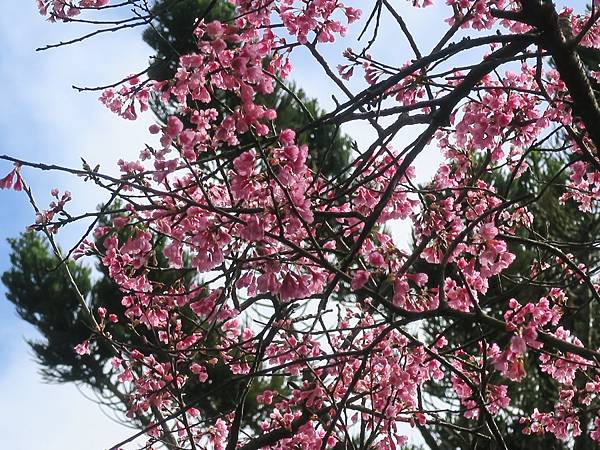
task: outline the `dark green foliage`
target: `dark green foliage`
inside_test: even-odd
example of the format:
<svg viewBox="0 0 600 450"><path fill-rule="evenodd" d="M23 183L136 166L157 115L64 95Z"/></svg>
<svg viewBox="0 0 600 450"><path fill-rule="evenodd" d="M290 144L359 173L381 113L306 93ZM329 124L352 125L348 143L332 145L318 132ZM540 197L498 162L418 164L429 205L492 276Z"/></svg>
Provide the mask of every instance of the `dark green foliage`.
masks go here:
<svg viewBox="0 0 600 450"><path fill-rule="evenodd" d="M222 21L231 20L234 16L234 10L233 5L225 1L212 2L211 0L158 0L152 10L156 18L152 26L147 28L143 34L144 41L156 51L147 76L152 79L160 81L171 79L177 70L179 57L185 54L192 53L197 50L196 40L192 32L202 16L207 23L217 19Z"/></svg>
<svg viewBox="0 0 600 450"><path fill-rule="evenodd" d="M47 247L39 237L32 233L26 233L19 239L9 239L11 268L2 275L2 281L7 288L7 299L13 303L19 316L36 327L45 339L29 342L41 367L41 373L46 381L78 381L85 378L92 384L96 384L101 375L96 372L97 367L87 367L79 363L77 356L73 350L74 345L89 337L90 330L83 317L79 313L79 305L77 296L64 275L57 259L51 256ZM69 267L83 294L87 295L91 289L90 270L69 262Z"/></svg>
<svg viewBox="0 0 600 450"><path fill-rule="evenodd" d="M532 231L523 237L534 239L540 236L555 242L588 242L596 239L600 232L600 217L596 214L582 214L572 201L560 206L559 199L564 192L565 174L555 177L567 162L552 152L535 151L527 158L530 168L526 174L511 183L503 173L488 173L484 178L500 192L511 199L522 198L528 194L540 195L539 200L528 207L535 217ZM535 302L545 295L552 286L562 286L569 297L568 309L564 316L562 325L573 327L576 334L594 348L600 345L598 312L589 292L572 276L566 276L561 268L551 268L533 282L523 280L530 278L530 268L540 262L553 262L555 255L550 252L539 251L523 245L511 243L508 249L517 256L512 265L499 277L493 279L485 296L480 297L480 304L486 313L501 319L510 298L517 298L521 303ZM552 411L558 396L558 386L552 378L539 370L533 362L539 355L531 350L525 365L527 376L518 383L513 383L494 374L487 382L509 385L509 394L512 400L508 412L500 415L496 419L508 447L515 450L537 448L552 449L593 448L585 434L571 443L558 443L551 434L540 436L536 435L526 436L521 433L522 426L518 422L519 416L530 414L536 407L541 411ZM423 330L430 342L443 331L450 342L473 342L468 351L476 351L477 337L484 333L488 342L495 342L503 348L508 344L508 338L501 333L475 328L469 323L440 320L429 321ZM475 439L472 434L440 426L430 430L440 449L472 448ZM600 261L600 250L590 247L571 247L563 244L562 251L573 254L576 260L594 268ZM447 379L445 383L428 384L425 392L434 398L454 399L452 384ZM433 284L439 282L438 266L422 262L416 270L428 273ZM441 415L444 420L465 428L472 428L475 423L451 414ZM478 439L476 449L493 449L485 439ZM580 417L584 430L592 418L585 414ZM455 411L461 409L460 402L445 405ZM446 274L459 281L450 264ZM542 191L538 191L541 186L548 186Z"/></svg>
<svg viewBox="0 0 600 450"><path fill-rule="evenodd" d="M572 254L574 261L593 268L600 264L600 249L595 245L571 246L569 242L594 242L600 235L600 217L597 213L583 214L574 202L570 201L563 205L558 201L564 192L567 176L563 169L569 162L561 151L567 137L560 135L546 150L536 149L525 158L530 170L516 180L508 178L506 172L498 171L485 174L484 179L509 200L523 198L528 195L540 196L528 206L535 219L530 234L521 233L522 237L533 239L541 237L559 247L562 252ZM531 267L540 263L553 261L556 255L511 242L508 250L517 256L515 261L501 276L491 280L489 292L479 301L487 314L500 318L510 298L519 299L522 303L535 302L554 286L564 288L569 298L569 304L560 324L570 329L590 348L600 347L600 312L588 289L580 284L575 277L564 274L564 270L555 267L548 270L533 282L528 281ZM509 450L541 449L562 450L585 450L597 447L587 436L587 431L592 425L593 413L580 414L582 435L570 442L559 442L550 434L525 436L518 421L519 416L530 414L536 407L541 411L552 411L558 397L558 385L552 378L539 370L538 365L533 362L539 355L530 351L525 362L527 376L517 384L496 376L488 382L500 384L507 383L512 401L508 412L498 416L496 420ZM468 448L491 450L495 448L489 441L474 438L472 434L447 427L440 426L430 429L429 437L437 443L437 450L450 450ZM474 329L470 323L458 322L451 324L445 320L429 321L424 331L431 340L444 330L450 342L470 342L483 331ZM579 46L578 52L588 70L600 70L600 51ZM433 398L453 398L453 387L448 383L428 384L426 391ZM421 261L416 269L429 274L431 285L439 283L440 274L437 266ZM443 419L465 429L475 426L472 421L449 414ZM484 329L487 341L496 342L503 348L509 341L498 340L499 333L491 333ZM456 411L460 409L460 402L442 405ZM600 85L590 77L593 87L600 99ZM449 266L447 276L453 276Z"/></svg>
<svg viewBox="0 0 600 450"><path fill-rule="evenodd" d="M40 235L32 233L25 233L18 239L9 239L11 253L10 257L12 268L2 274L1 280L7 289L7 299L13 303L19 316L35 327L41 335L41 339L28 341L40 367L40 373L45 381L61 383L74 382L88 387L105 400L111 402L117 412L125 412L127 405L124 393L118 390L111 375L108 361L113 356L112 349L103 343L95 342L93 355L80 356L75 353L74 347L90 337L92 333L88 317L82 312L77 295L64 273L61 262L49 249ZM120 296L94 297L92 285L90 270L69 260L68 266L82 294L91 299L93 307L102 306L113 308L120 305Z"/></svg>
<svg viewBox="0 0 600 450"><path fill-rule="evenodd" d="M307 144L309 149L308 165L315 172L327 176L338 176L348 163L351 150L352 139L342 134L336 125L329 125L318 127L299 135L297 141L301 144ZM288 88L294 95L288 93L281 88L277 88L274 93L267 97L265 103L277 110L278 116L275 122L279 129L290 128L299 129L310 123L311 119L303 109L298 106L299 99L313 118L317 118L323 114L316 100L308 98L303 90L292 85Z"/></svg>
<svg viewBox="0 0 600 450"><path fill-rule="evenodd" d="M173 77L177 69L180 56L197 51L196 41L193 32L202 16L206 23L216 19L223 21L231 20L235 17L232 5L223 0L158 0L153 9L158 22L144 31L143 38L156 52L149 69L148 77L160 81L167 80ZM298 136L299 143L308 145L309 149L308 165L314 171L327 176L337 176L347 165L350 157L352 141L346 136L341 134L337 126L332 124L311 129ZM292 128L298 130L309 124L323 114L316 100L307 97L304 91L292 85L277 84L273 93L266 95L258 95L256 102L277 111L278 116L275 122L278 129ZM151 107L159 119L164 123L168 116L176 113L176 104L166 104L155 96L151 101ZM234 108L238 101L233 94L221 95L217 100L201 108L214 108L222 113L225 107ZM242 144L249 143L242 140Z"/></svg>

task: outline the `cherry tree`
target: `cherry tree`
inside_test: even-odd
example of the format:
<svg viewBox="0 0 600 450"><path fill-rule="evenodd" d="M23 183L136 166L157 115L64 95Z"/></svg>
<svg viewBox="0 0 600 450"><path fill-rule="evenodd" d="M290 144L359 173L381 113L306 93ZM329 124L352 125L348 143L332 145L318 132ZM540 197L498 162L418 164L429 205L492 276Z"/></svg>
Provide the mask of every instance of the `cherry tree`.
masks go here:
<svg viewBox="0 0 600 450"><path fill-rule="evenodd" d="M597 212L600 195L600 108L595 95L600 75L582 65L577 48L600 48L599 2L559 9L548 0L431 0L365 2L363 12L338 0L232 0L237 14L230 22L196 20L196 52L182 56L174 78L156 83L140 72L104 89L100 99L111 111L131 121L146 110L151 97L177 101L178 112L148 130L160 144L147 146L135 160L119 160L120 177L84 165L79 169L0 157L14 166L0 186L24 191L37 212L33 229L44 231L58 253L53 235L70 223L92 218L89 231L67 256L98 256L124 295L120 311L90 310L83 295L79 303L91 322L90 336L73 350L80 354L93 354L100 341L113 349L113 374L128 395L130 415L150 414L154 420L145 430L112 447L126 449L134 446L203 449L394 449L405 445L409 428L459 427L446 417L464 417L470 425L459 430L471 437L469 446L508 449L498 418L518 414L524 435L547 434L568 443L581 434L581 416L594 416L589 438L600 442L600 351L575 334L569 318L582 312L565 293L574 284L585 288L592 303L600 300L597 269L582 264L564 248L597 245L574 237L560 243L534 231L533 206L561 174L568 173L560 202L577 205L582 215ZM329 112L296 129L276 129L277 112L258 101L293 73L293 54L301 49L312 56L313 63L344 95ZM37 1L41 13L56 22L88 22L102 27L73 41L153 21L151 5L142 0ZM352 162L339 174L327 176L305 165L309 149L296 143L301 135L335 124L349 131L357 121L370 126L375 136L369 146L355 146ZM54 200L47 209L39 208L25 179L33 169L65 172L84 178L110 194L111 200L99 212L69 213L69 192L53 191ZM212 381L215 391L242 382L235 407L216 417L205 418L184 390L187 383L207 382L207 367L227 364L234 378ZM516 179L529 176L527 160L557 136L565 136L565 163L546 179L534 179L534 191L518 197L508 195ZM515 298L507 288L501 300L486 297L491 283L502 287L503 276L514 261L514 245L534 250L528 273L519 282L544 288L540 298ZM549 374L559 387L559 397L551 409L516 410L511 402L528 375L527 369ZM444 34L431 49L417 42L403 13L408 7L445 9ZM414 53L386 60L376 54L382 18L391 18ZM242 426L244 407L252 387L264 379L280 379L281 390L264 389L256 396L266 416L258 432ZM444 157L431 181L417 185L415 159L436 147ZM333 68L323 50L334 41L344 40L349 27L357 27L364 40L348 42L344 64ZM414 248L405 248L391 238L385 227L398 220L410 221L415 238ZM131 346L110 334L115 324L125 324L145 337L145 345ZM157 268L157 251L167 259L171 282L166 285L147 276ZM428 398L425 387L445 382L454 388L443 397ZM431 338L420 331L429 323L442 320L448 325ZM220 112L206 105L227 96L236 102ZM488 175L499 174L508 180L506 189L498 191ZM132 18L114 21L114 9L133 10ZM451 331L459 326L474 330L466 341ZM96 226L100 216L113 214L110 226ZM427 273L418 269L423 262L434 268Z"/></svg>

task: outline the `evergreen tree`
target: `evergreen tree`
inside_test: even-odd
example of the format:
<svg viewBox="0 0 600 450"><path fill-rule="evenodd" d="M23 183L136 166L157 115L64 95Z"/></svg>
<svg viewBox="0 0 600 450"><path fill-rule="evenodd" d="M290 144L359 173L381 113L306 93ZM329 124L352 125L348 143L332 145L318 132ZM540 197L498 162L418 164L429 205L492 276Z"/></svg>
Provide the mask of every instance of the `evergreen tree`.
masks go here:
<svg viewBox="0 0 600 450"><path fill-rule="evenodd" d="M1 280L7 289L7 299L13 303L19 316L34 326L41 335L41 339L28 342L40 367L40 372L44 381L63 383L71 382L90 388L99 398L101 403L113 409L119 419L125 418L129 404L129 393L119 390L111 363L114 353L111 347L100 341L94 341L95 355L81 355L75 354L74 347L90 337L93 328L80 308L78 297L62 269L62 261L52 253L41 234L24 233L17 239L9 239L11 268L2 274ZM228 383L228 389L218 389L219 384L226 380L230 380L233 375L225 365L217 364L208 370L206 383L193 383L185 394L206 417L215 417L232 408L235 404L240 384ZM112 311L123 311L121 304L123 294L109 278L106 268L100 264L96 265L100 276L93 284L91 270L69 260L69 268L81 292L86 298L90 309L96 313L100 307ZM260 413L258 404L255 400L257 394L268 387L281 389L276 382L261 380L254 382L246 405L245 424L258 430ZM116 340L129 347L144 348L150 340L140 332L141 328L134 330L123 325L115 327L113 334ZM166 265L166 259L161 258L148 278L169 285L180 282L191 283L191 277L162 270ZM138 414L137 419L140 426L148 426L151 417ZM120 239L127 239L131 231L126 229L121 234ZM121 315L118 320L125 324L125 317ZM103 244L99 240L96 245L101 249Z"/></svg>
<svg viewBox="0 0 600 450"><path fill-rule="evenodd" d="M171 79L177 71L179 56L196 52L197 46L193 31L201 18L207 23L216 19L224 22L233 20L235 16L233 5L224 0L214 2L210 0L157 0L152 10L158 22L144 31L143 38L156 52L150 64L148 74L150 78L159 81ZM309 148L309 166L314 170L324 175L339 175L348 163L351 150L351 140L342 134L336 125L330 125L316 128L298 137L298 144L307 144ZM310 99L303 90L292 84L286 85L279 83L271 95L259 95L261 104L276 110L278 116L274 123L281 129L290 128L300 129L323 114L315 99ZM177 104L165 103L162 99L155 97L151 101L151 107L161 122L166 122L166 117L177 112ZM224 107L234 105L236 100L230 97L223 97L206 106L222 111Z"/></svg>
<svg viewBox="0 0 600 450"><path fill-rule="evenodd" d="M509 200L539 195L539 199L529 206L535 220L528 235L522 234L524 239L549 238L562 253L573 255L573 260L588 267L596 267L600 261L600 249L594 244L600 235L600 210L588 215L582 215L574 202L560 203L568 175L560 170L569 163L562 150L568 144L569 136L562 134L545 149L535 149L524 159L529 169L518 179L509 178L504 171L498 169L482 177ZM517 257L508 270L494 280L484 298L480 298L480 305L487 313L500 319L510 298L528 300L542 297L553 287L562 287L569 299L561 325L574 330L587 347L600 348L600 312L588 289L584 288L574 276L565 276L564 270L554 267L543 270L544 263L555 261L556 255L553 251L541 252L523 242L512 242L508 250ZM496 379L488 381L494 383L504 382L509 384L511 400L510 414L498 416L498 422L508 447L515 450L538 448L562 450L572 449L581 450L596 448L586 432L592 425L593 412L583 412L580 416L582 434L571 442L560 442L547 435L524 435L518 419L520 412L531 413L534 408L549 410L558 401L559 386L548 374L541 372L534 362L540 355L530 352L524 364L527 376L518 383ZM422 429L429 448L433 450L452 450L458 448L492 449L485 440L479 440L467 431L472 422L463 418L453 422L454 427L438 426L432 434ZM473 341L473 346L478 345L473 337L482 335L481 329L474 329L470 323L456 323L452 326L448 321L441 319L430 323L423 331L432 341L441 334L460 336L461 342ZM600 66L600 53L596 50L580 46L577 51L588 70L597 71ZM435 402L436 398L451 398L452 384L429 385L427 392ZM429 275L432 286L439 284L438 266L421 261L421 270ZM461 406L458 400L454 404L434 405L443 409L459 410ZM541 267L533 282L530 267ZM600 99L600 85L590 76L593 85ZM439 413L442 420L451 420L452 414ZM488 334L490 341L496 340L500 333ZM588 242L586 246L571 244L574 242ZM453 277L451 267L448 275ZM540 186L546 186L540 193Z"/></svg>
<svg viewBox="0 0 600 450"><path fill-rule="evenodd" d="M487 175L489 180L498 192L510 199L521 198L528 194L540 195L539 200L532 204L531 211L535 218L530 235L523 235L523 239L536 239L536 235L550 239L562 253L573 255L573 260L595 268L600 260L600 249L594 246L573 246L569 244L576 235L579 242L595 242L600 234L600 214L586 215L579 214L576 204L560 205L560 199L566 179L566 174L552 180L549 174L557 174L566 162L553 151L533 151L528 159L529 171L517 180L510 180L500 172ZM565 307L570 313L565 314L560 325L572 327L581 339L593 347L600 347L600 334L597 327L600 322L599 311L589 292L579 282L577 277L565 275L563 270L554 266L543 270L543 263L553 263L557 255L551 249L545 252L533 251L524 242L514 242L509 247L509 251L516 255L516 259L507 271L491 283L488 292L480 300L481 307L487 314L500 318L510 298L528 300L542 297L553 287L561 287L567 294L569 301ZM569 448L584 449L595 448L584 432L574 443L561 443L546 435L523 435L518 419L520 411L532 412L534 408L551 410L558 397L558 386L551 376L538 370L534 360L540 355L532 351L524 363L527 376L517 384L507 380L491 379L491 383L508 383L512 401L510 410L514 413L501 415L497 421L504 431L503 435L510 449L548 448L565 450ZM471 422L464 418L454 422L455 428L441 426L436 428L431 437L439 450L449 450L459 448L471 448L473 435L466 432ZM445 337L456 336L475 347L482 330L473 327L470 323L456 322L452 324L444 319L433 321L423 330L430 342L443 333ZM427 393L435 402L435 398L451 398L452 384L438 384L428 386ZM438 265L429 265L423 261L420 270L429 274L432 287L439 282ZM583 413L580 418L582 429L590 425L593 418L590 413ZM444 409L459 410L461 406L458 400L452 404L437 405ZM501 333L486 330L489 341L497 341ZM533 282L524 280L533 278L530 267L541 267L541 273L535 277ZM450 267L446 275L460 282ZM450 420L451 414L439 413L442 420ZM548 186L543 192L535 192L536 186ZM483 441L478 443L477 448L488 449Z"/></svg>

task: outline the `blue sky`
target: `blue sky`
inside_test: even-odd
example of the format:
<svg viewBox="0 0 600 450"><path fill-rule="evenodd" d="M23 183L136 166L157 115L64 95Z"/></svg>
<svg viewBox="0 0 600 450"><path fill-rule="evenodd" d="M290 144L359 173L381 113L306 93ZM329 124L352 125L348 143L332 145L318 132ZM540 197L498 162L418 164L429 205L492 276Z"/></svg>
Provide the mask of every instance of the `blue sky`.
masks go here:
<svg viewBox="0 0 600 450"><path fill-rule="evenodd" d="M126 122L107 111L97 100L97 94L79 94L70 88L72 84L93 86L112 82L144 67L150 52L136 31L111 34L72 46L44 52L34 52L36 47L76 36L82 30L73 25L51 24L38 15L34 0L2 0L3 12L0 16L0 82L3 106L0 110L0 152L25 159L79 167L81 155L93 165L100 162L103 170L113 171L117 158L135 158L147 138L146 128L151 121L150 114L136 122ZM0 287L0 426L3 448L15 450L26 449L65 450L106 448L127 435L129 431L110 420L72 385L47 385L42 383L25 341L36 337L35 332L20 320ZM43 173L25 170L23 175L32 187L40 205L45 206L50 200L49 191L54 187L73 191L73 212L93 209L104 198L93 187L56 173ZM23 193L0 191L0 273L9 267L6 238L17 236L33 219L33 213ZM301 51L295 59L295 79L311 96L318 97L324 107L332 107L331 93L338 91ZM412 56L395 28L388 23L383 25L379 43L372 53L386 56L388 60L400 65ZM418 39L432 44L437 34L422 25L439 19L440 11L430 10L409 13ZM431 175L437 155L430 152L419 161L422 178ZM352 124L352 135L360 144L368 145L370 133L362 124ZM66 247L77 239L82 227L74 227L59 234L59 241ZM332 67L344 62L340 54L347 44L341 43L327 49L325 53L332 59ZM405 225L394 229L400 240L406 240L408 229ZM0 161L0 178L12 168ZM361 0L346 3L360 6Z"/></svg>
<svg viewBox="0 0 600 450"><path fill-rule="evenodd" d="M150 119L137 123L119 120L97 101L97 94L76 94L71 84L92 85L115 81L146 62L149 51L136 32L109 36L80 45L42 53L34 51L35 47L76 35L75 27L47 23L37 12L34 0L2 0L3 13L0 17L0 79L3 106L0 110L0 153L13 155L21 158L74 166L80 165L79 156L111 168L120 156L135 155L144 141L146 126ZM129 434L129 430L117 425L102 413L97 405L87 399L72 385L48 385L41 382L36 366L24 340L37 337L32 329L19 320L11 304L5 300L3 286L0 291L0 430L3 448L16 450L25 449L65 450L106 448ZM8 248L5 238L17 236L34 218L23 193L1 191L0 196L0 272L8 269ZM56 174L24 171L24 176L34 189L40 205L48 205L50 188L70 189L74 195L74 210L91 209L103 199L93 188ZM60 235L60 242L66 246L76 238L78 229ZM1 161L0 170L1 177L10 170L10 166Z"/></svg>

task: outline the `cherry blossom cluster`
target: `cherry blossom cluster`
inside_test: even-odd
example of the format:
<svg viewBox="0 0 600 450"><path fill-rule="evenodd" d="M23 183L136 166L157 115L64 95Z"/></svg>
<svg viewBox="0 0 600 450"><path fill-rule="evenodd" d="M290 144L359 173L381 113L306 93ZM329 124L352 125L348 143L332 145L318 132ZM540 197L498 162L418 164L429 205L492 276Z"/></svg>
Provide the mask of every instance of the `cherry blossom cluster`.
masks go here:
<svg viewBox="0 0 600 450"><path fill-rule="evenodd" d="M454 364L454 372L451 377L452 386L464 409L464 417L471 419L478 419L481 411L480 403L485 403L487 411L491 414L498 414L499 411L508 407L510 403L510 398L508 395L508 386L485 383L485 392L481 393L476 392L479 387L484 384L475 371L472 370L473 367L480 367L482 364L482 358L478 358L463 352L456 352L458 358ZM492 348L482 349L482 356L487 353L494 354L495 348L491 347Z"/></svg>
<svg viewBox="0 0 600 450"><path fill-rule="evenodd" d="M15 166L15 168L10 171L7 175L0 179L0 189L13 189L16 191L21 191L23 188L23 182L20 174L19 173L19 166Z"/></svg>
<svg viewBox="0 0 600 450"><path fill-rule="evenodd" d="M36 0L40 14L44 15L48 15L51 21L60 20L67 20L72 17L79 15L82 9L99 9L106 6L110 3L110 0L80 0L76 1L60 0Z"/></svg>

